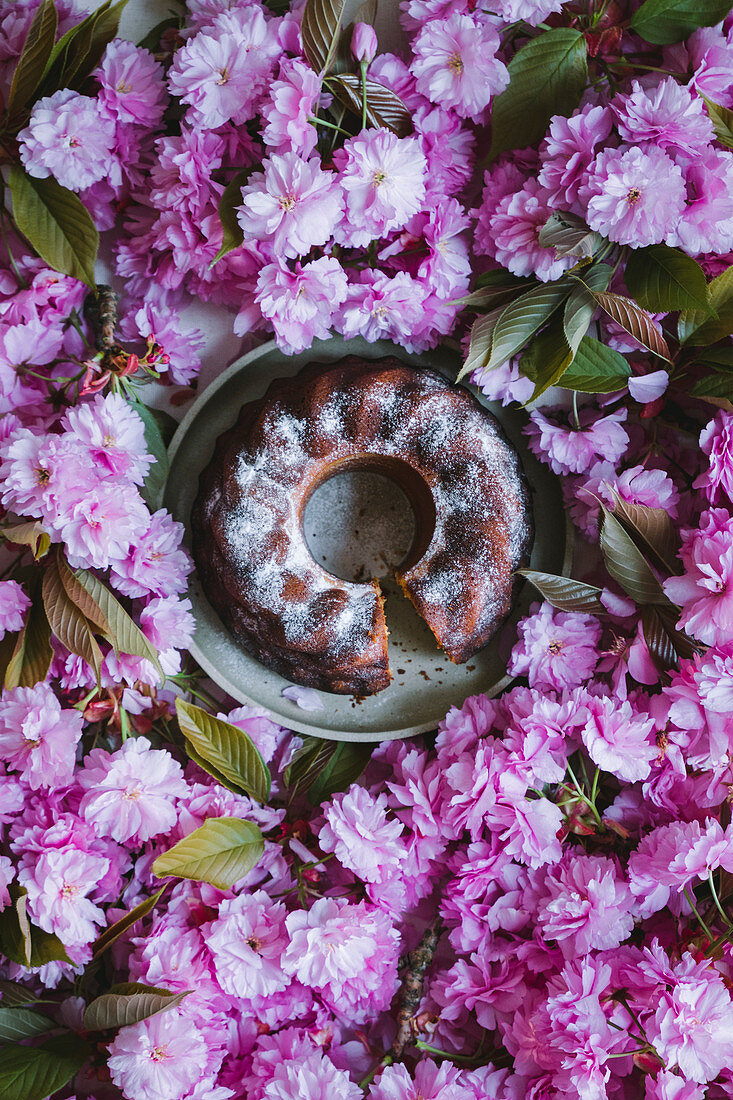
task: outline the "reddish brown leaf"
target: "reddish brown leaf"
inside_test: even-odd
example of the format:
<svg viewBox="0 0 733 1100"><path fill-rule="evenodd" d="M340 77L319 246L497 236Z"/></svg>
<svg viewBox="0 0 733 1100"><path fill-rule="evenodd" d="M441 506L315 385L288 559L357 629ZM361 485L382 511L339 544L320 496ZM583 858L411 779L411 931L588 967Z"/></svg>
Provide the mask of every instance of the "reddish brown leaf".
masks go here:
<svg viewBox="0 0 733 1100"><path fill-rule="evenodd" d="M671 359L670 350L664 338L656 328L650 315L628 297L608 292L594 292L594 297L602 309L641 344L651 352L668 361Z"/></svg>

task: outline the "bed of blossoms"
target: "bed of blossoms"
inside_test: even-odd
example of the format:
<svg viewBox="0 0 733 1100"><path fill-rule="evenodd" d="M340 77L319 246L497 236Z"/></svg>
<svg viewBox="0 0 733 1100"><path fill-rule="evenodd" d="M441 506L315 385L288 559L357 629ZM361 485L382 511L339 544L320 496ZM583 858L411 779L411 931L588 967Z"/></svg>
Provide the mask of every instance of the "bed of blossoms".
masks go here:
<svg viewBox="0 0 733 1100"><path fill-rule="evenodd" d="M733 31L726 3L404 0L405 56L379 53L368 21L347 30L329 55L336 3L323 0L278 11L253 1L194 0L139 47L114 36L120 4L85 21L70 0L0 3L0 148L6 204L0 212L1 660L5 684L0 705L0 1097L153 1100L546 1100L712 1100L733 1095L733 829L731 818L733 718L733 278ZM199 369L200 334L187 327L183 307L191 295L230 309L236 333L272 332L286 352L336 331L424 350L449 334L466 339L469 369L490 398L523 403L558 380L577 397L530 412L528 444L561 477L569 511L584 539L601 547L581 582L534 576L546 600L523 621L509 663L517 683L497 700L478 695L448 713L435 736L359 750L300 740L263 713L214 701L184 653L193 631L181 528L160 506L164 430L142 401L150 377L170 383L184 401ZM106 234L122 292L118 331L113 296L91 292L98 230ZM468 338L463 300L480 312Z"/></svg>

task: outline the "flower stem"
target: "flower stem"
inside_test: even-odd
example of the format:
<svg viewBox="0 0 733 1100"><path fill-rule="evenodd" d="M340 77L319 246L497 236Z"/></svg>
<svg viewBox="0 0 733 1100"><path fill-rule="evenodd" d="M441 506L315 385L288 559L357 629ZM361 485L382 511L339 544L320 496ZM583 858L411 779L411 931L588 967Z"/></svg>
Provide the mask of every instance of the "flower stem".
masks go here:
<svg viewBox="0 0 733 1100"><path fill-rule="evenodd" d="M376 1074L380 1068L388 1066L394 1061L390 1054L386 1054L382 1060L376 1064L360 1082L358 1087L364 1089L371 1084Z"/></svg>
<svg viewBox="0 0 733 1100"><path fill-rule="evenodd" d="M687 887L685 887L683 891L685 897L700 925L710 941L713 942L714 937L711 931L700 915L696 907Z"/></svg>
<svg viewBox="0 0 733 1100"><path fill-rule="evenodd" d="M733 928L733 925L723 909L714 883L713 870L709 871L709 884L712 896L715 906L723 919L728 928Z"/></svg>
<svg viewBox="0 0 733 1100"><path fill-rule="evenodd" d="M368 65L365 61L361 61L361 75L362 97L362 129L367 129L367 101L366 74Z"/></svg>

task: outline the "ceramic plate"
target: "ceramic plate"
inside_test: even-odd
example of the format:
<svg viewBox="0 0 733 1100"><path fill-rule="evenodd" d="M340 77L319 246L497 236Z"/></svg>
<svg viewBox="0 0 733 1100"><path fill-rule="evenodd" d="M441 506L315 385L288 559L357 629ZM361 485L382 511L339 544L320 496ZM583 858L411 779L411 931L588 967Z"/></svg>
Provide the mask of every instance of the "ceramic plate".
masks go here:
<svg viewBox="0 0 733 1100"><path fill-rule="evenodd" d="M468 696L481 692L494 696L511 681L506 671L507 657L516 638L516 624L536 595L530 585L524 583L509 619L490 644L464 665L453 665L437 647L431 633L393 582L384 582L393 681L387 689L358 703L350 697L318 692L324 709L306 712L280 694L290 683L258 662L236 643L209 605L194 573L188 591L197 625L190 652L212 679L240 703L268 708L287 728L331 739L363 741L404 738L435 728L451 706L460 706ZM166 507L185 525L188 542L191 507L197 494L199 475L211 458L216 439L235 423L242 405L263 395L272 379L293 375L311 360L334 361L353 353L370 360L392 355L414 366L429 366L454 380L460 365L459 357L445 348L414 356L387 342L373 343L335 337L294 356L285 356L272 341L241 358L218 377L196 401L180 425L169 447L170 470L165 497ZM332 570L353 576L359 562L364 573L374 575L396 564L409 546L411 519L398 490L368 482L371 475L340 475L316 491L306 511L306 534L312 552ZM536 534L530 567L544 572L569 574L572 543L558 480L529 453L521 430L527 419L523 412L482 401L501 423L505 433L519 451L532 492ZM378 546L381 537L389 544L388 562Z"/></svg>

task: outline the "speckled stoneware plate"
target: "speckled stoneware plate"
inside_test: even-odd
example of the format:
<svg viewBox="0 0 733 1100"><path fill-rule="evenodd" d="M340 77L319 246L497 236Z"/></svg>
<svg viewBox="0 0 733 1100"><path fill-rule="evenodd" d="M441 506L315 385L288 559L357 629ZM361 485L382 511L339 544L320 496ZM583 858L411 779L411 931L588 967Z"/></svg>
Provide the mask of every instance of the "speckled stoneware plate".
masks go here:
<svg viewBox="0 0 733 1100"><path fill-rule="evenodd" d="M450 707L481 691L495 696L511 681L506 671L507 657L516 638L516 624L537 594L525 582L508 621L489 645L464 665L453 665L437 647L432 635L393 581L384 581L393 682L387 689L358 703L350 697L318 692L324 709L307 712L280 694L290 683L258 662L236 643L208 603L194 573L188 590L197 626L190 652L214 681L241 703L266 707L288 728L331 739L369 741L409 737L436 727ZM414 356L387 342L369 344L360 339L346 340L336 337L295 356L285 356L272 341L242 357L216 379L197 400L180 425L170 445L170 470L164 503L190 534L189 525L200 473L210 461L216 439L235 423L242 405L263 395L272 379L293 375L310 360L334 361L354 353L370 360L393 355L414 366L429 366L454 380L461 364L457 355L444 348ZM312 553L330 570L351 579L372 576L394 569L409 548L414 517L400 490L376 474L341 474L317 490L306 509L305 532ZM501 423L509 439L519 451L532 492L536 534L530 565L537 570L568 575L571 563L571 539L558 481L528 450L522 432L526 414L483 401Z"/></svg>

